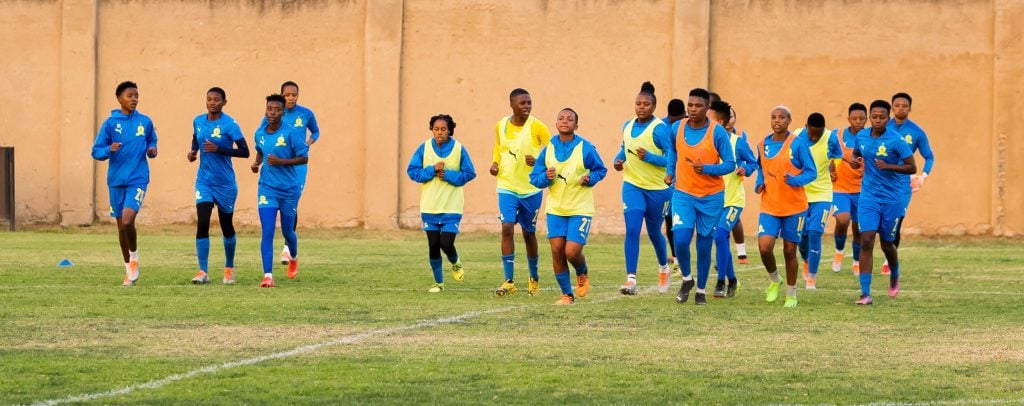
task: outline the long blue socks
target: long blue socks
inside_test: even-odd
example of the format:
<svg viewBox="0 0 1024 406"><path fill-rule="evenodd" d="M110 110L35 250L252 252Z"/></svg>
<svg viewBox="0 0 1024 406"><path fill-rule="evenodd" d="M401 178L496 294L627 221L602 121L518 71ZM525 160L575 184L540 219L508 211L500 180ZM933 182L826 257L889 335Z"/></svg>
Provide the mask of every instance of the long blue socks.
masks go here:
<svg viewBox="0 0 1024 406"><path fill-rule="evenodd" d="M626 233L624 243L624 248L626 273L635 275L636 273L640 247L639 246L639 239L644 219L644 212L639 210L631 210L624 213L626 228Z"/></svg>
<svg viewBox="0 0 1024 406"><path fill-rule="evenodd" d="M859 276L860 285L861 287L861 291L863 295L870 295L870 288L872 277L872 273L865 273L861 272Z"/></svg>
<svg viewBox="0 0 1024 406"><path fill-rule="evenodd" d="M731 280L736 279L731 250L730 230L716 228L714 236L715 249L716 253L715 257L717 266L717 280L724 280L727 278Z"/></svg>
<svg viewBox="0 0 1024 406"><path fill-rule="evenodd" d="M809 267L808 269L811 276L815 276L818 272L820 264L822 252L822 233L818 231L808 231L807 241L808 253L807 260Z"/></svg>
<svg viewBox="0 0 1024 406"><path fill-rule="evenodd" d="M697 289L705 289L710 272L711 260L711 251L713 244L713 237L698 235L696 245L697 255L697 259L696 263L697 267Z"/></svg>
<svg viewBox="0 0 1024 406"><path fill-rule="evenodd" d="M439 284L443 283L442 258L438 257L439 258L428 258L435 282Z"/></svg>
<svg viewBox="0 0 1024 406"><path fill-rule="evenodd" d="M676 251L677 261L680 267L681 273L684 278L691 276L691 265L690 244L693 238L694 230L691 228L682 228L673 231L674 246Z"/></svg>
<svg viewBox="0 0 1024 406"><path fill-rule="evenodd" d="M555 278L560 288L562 294L573 295L569 272L563 272L561 273L556 273Z"/></svg>
<svg viewBox="0 0 1024 406"><path fill-rule="evenodd" d="M274 258L274 240L278 208L259 208L259 214L261 225L261 253L263 269L265 274L269 274L273 272ZM297 238L294 229L295 217L281 213L281 230L293 258L298 256Z"/></svg>
<svg viewBox="0 0 1024 406"><path fill-rule="evenodd" d="M845 236L838 236L838 235L834 237L836 251L840 252L845 250L846 243L847 241L847 237Z"/></svg>
<svg viewBox="0 0 1024 406"><path fill-rule="evenodd" d="M235 235L229 237L222 237L224 247L225 251L225 268L234 268L234 260L237 240Z"/></svg>
<svg viewBox="0 0 1024 406"><path fill-rule="evenodd" d="M199 269L204 272L208 272L208 262L210 246L209 238L196 238L196 246L198 261Z"/></svg>
<svg viewBox="0 0 1024 406"><path fill-rule="evenodd" d="M538 263L539 257L528 258L528 266L530 278L534 280L539 280Z"/></svg>
<svg viewBox="0 0 1024 406"><path fill-rule="evenodd" d="M504 277L505 280L513 280L514 274L514 269L515 255L513 254L511 255L503 255L502 258Z"/></svg>

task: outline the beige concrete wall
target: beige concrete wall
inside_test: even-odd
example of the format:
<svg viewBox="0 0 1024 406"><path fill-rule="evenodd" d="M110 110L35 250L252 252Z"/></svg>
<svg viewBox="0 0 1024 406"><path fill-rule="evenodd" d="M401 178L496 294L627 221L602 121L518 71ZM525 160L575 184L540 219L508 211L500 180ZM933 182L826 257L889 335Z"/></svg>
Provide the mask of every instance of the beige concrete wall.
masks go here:
<svg viewBox="0 0 1024 406"><path fill-rule="evenodd" d="M509 113L507 93L517 86L532 91L535 115L551 127L557 110L568 105L581 112L580 133L596 144L608 166L617 150L622 122L633 115L633 99L642 81L651 79L658 88L660 117L668 100L698 86L709 86L737 107L741 127L755 138L767 134L767 111L779 102L792 106L798 122L812 111L822 111L832 124L845 123L845 106L906 91L915 96L913 119L926 127L938 159L933 175L912 204L907 231L931 234L1024 233L1024 134L1020 131L1023 5L1013 0L810 2L720 0L655 0L635 2L555 0L458 0L314 1L310 2L65 0L0 2L0 34L16 40L0 42L0 51L19 56L0 66L6 108L0 114L10 131L0 134L0 144L18 147L18 222L76 224L107 220L106 163L93 163L87 153L97 126L117 106L112 90L119 81L132 79L140 84L140 111L153 117L160 139L160 156L151 163L153 178L140 222L151 224L195 221L192 187L197 166L186 161L192 118L204 112L205 89L216 85L228 89L227 113L236 118L249 139L263 114L263 98L287 79L301 84L300 102L316 111L324 136L312 149L309 181L301 206L303 227L417 227L419 188L403 173L414 148L428 137L427 119L442 111L453 115L458 123L457 137L467 146L480 174L468 187L464 229L497 230L495 180L488 174L495 121ZM596 189L598 211L594 232L621 232L621 174L613 171ZM255 223L256 176L248 171L249 160L235 160L240 187L237 222ZM758 199L751 198L744 221L755 225Z"/></svg>

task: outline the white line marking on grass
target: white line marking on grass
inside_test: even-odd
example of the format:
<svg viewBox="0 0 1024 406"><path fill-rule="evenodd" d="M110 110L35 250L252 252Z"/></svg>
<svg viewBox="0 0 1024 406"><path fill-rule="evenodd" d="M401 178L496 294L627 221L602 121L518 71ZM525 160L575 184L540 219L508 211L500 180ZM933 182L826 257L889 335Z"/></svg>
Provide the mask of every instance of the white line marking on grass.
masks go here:
<svg viewBox="0 0 1024 406"><path fill-rule="evenodd" d="M1020 404L1024 403L1024 398L1013 400L1000 399L988 400L976 400L964 399L958 400L936 401L912 402L874 402L862 405L867 406L935 406L958 405L989 405L1012 404Z"/></svg>
<svg viewBox="0 0 1024 406"><path fill-rule="evenodd" d="M68 403L94 401L100 399L128 394L142 389L157 389L175 382L206 374L213 374L224 370L261 363L267 361L286 358L316 351L323 348L341 345L352 345L377 336L387 335L412 330L462 322L485 315L503 313L527 307L546 306L551 304L534 304L530 305L516 305L486 310L474 311L455 316L444 317L401 326L371 330L361 333L349 335L320 343L302 346L286 351L199 368L183 373L171 375L166 377L109 391L75 395L59 399L53 399L35 402L31 405L58 405ZM616 300L625 296L617 294L602 298L580 302L576 304L597 304ZM644 293L652 292L656 289L653 287L643 290Z"/></svg>

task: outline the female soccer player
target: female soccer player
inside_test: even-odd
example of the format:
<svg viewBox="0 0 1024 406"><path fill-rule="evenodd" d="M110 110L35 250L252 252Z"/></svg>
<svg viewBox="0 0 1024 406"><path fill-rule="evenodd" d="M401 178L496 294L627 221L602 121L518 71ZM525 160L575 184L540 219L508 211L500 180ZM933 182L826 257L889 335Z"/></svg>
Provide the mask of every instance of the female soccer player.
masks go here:
<svg viewBox="0 0 1024 406"><path fill-rule="evenodd" d="M238 189L231 157L248 158L250 153L243 134L235 120L222 111L227 102L225 90L215 86L206 92L206 105L208 112L197 116L193 121L193 131L191 151L186 155L189 163L201 158L195 184L195 196L197 216L196 246L199 270L192 280L194 284L209 284L208 269L208 260L210 247L209 234L210 222L214 205L217 206L225 253L224 284L234 284L234 259L236 243L235 231L233 225L233 211L238 193Z"/></svg>
<svg viewBox="0 0 1024 406"><path fill-rule="evenodd" d="M831 131L827 130L824 115L816 112L808 117L805 127L796 131L797 136L808 146L816 166L817 178L803 188L809 202L799 245L799 252L803 260L804 278L808 290L816 290L816 280L821 258L821 241L832 205L833 192L832 187L832 180L836 178L834 161L842 158L842 151L837 137L833 136Z"/></svg>
<svg viewBox="0 0 1024 406"><path fill-rule="evenodd" d="M853 161L853 152L856 147L856 136L865 126L867 119L867 107L860 103L853 103L848 110L848 117L849 127L837 129L837 137L843 152L843 159L836 166L836 178L833 184L833 200L834 216L836 221L834 235L836 252L832 265L832 270L837 273L841 271L847 238L847 231L851 229L853 238L852 247L853 258L852 271L855 276L859 275L860 267L859 259L861 250L857 212L863 174L863 168L853 169L851 165Z"/></svg>
<svg viewBox="0 0 1024 406"><path fill-rule="evenodd" d="M727 123L731 122L732 107L724 101L712 102L710 107L712 120L727 129L730 143L736 162L736 168L733 172L723 176L725 188L724 209L720 215L714 234L717 270L717 280L714 294L716 298L734 297L738 288L738 282L732 261L730 245L730 235L739 222L739 217L745 206L745 191L743 183L744 178L751 176L757 169L757 162L748 144L745 136L728 131ZM725 285L728 278L728 286Z"/></svg>
<svg viewBox="0 0 1024 406"><path fill-rule="evenodd" d="M574 133L578 127L578 115L572 108L564 108L558 114L556 124L558 133L540 153L530 175L530 183L538 188L550 188L546 208L547 216L548 237L551 248L554 273L562 294L556 305L573 305L576 296L585 297L590 287L586 261L583 251L590 230L595 208L592 188L606 176L607 170L593 144ZM570 280L567 262L572 264L577 276L577 287L574 295Z"/></svg>
<svg viewBox="0 0 1024 406"><path fill-rule="evenodd" d="M732 235L737 251L737 262L740 264L749 264L749 260L745 248L745 237L743 225L741 219L737 219L732 229ZM728 134L733 135L738 135L747 146L748 151L750 149L746 132L736 129L737 114L734 108L730 107L730 118L724 126ZM744 176L751 176L753 172L749 172ZM752 169L756 171L756 162Z"/></svg>
<svg viewBox="0 0 1024 406"><path fill-rule="evenodd" d="M318 141L320 134L320 130L314 112L307 107L297 104L299 93L299 87L297 83L292 81L285 81L280 87L281 95L286 99L285 108L282 118L282 124L291 127L300 132L304 139L307 146L311 146ZM308 168L309 167L305 164L295 166L300 178L300 199L306 183ZM288 249L288 245L286 243L281 254L281 264L288 264L290 256ZM297 212L294 224L297 225ZM307 130L310 135L306 138Z"/></svg>
<svg viewBox="0 0 1024 406"><path fill-rule="evenodd" d="M139 98L138 86L133 82L126 81L117 85L115 94L121 109L112 110L111 115L101 126L92 149L92 157L97 160L110 160L107 173L107 182L109 190L110 215L117 220L119 242L126 272L122 285L133 286L140 276L135 219L142 206L149 180L148 158L154 158L158 155L157 144L157 136L150 118L136 111Z"/></svg>
<svg viewBox="0 0 1024 406"><path fill-rule="evenodd" d="M622 134L622 145L613 164L616 171L624 171L624 181L622 187L622 196L626 233L624 245L626 272L626 280L619 292L627 296L637 294L636 272L640 246L641 227L646 223L648 237L653 245L659 265L659 291L663 293L669 290L670 268L667 261L666 242L660 230L668 202L671 196L671 189L664 182L668 161L665 153L671 144L668 126L653 114L657 104L654 86L649 82L644 82L634 102L636 117L624 123Z"/></svg>
<svg viewBox="0 0 1024 406"><path fill-rule="evenodd" d="M417 148L411 159L407 168L407 175L414 181L422 184L420 204L421 217L428 242L428 256L435 283L428 289L429 293L438 293L444 290L441 252L443 251L451 265L454 281L461 282L464 277L464 270L454 244L463 212L464 200L463 186L475 178L476 174L468 153L462 144L453 138L456 124L451 116L444 114L431 117L429 127L434 136Z"/></svg>
<svg viewBox="0 0 1024 406"><path fill-rule="evenodd" d="M817 178L816 168L808 147L805 142L788 131L792 118L790 108L779 105L772 110L770 120L773 133L765 137L759 144L757 149L759 170L755 192L761 194L761 212L759 218L758 244L761 258L770 278L770 284L766 291L766 302L775 302L782 287L774 255L775 242L780 235L784 239L783 252L785 261L787 293L784 307L797 307L796 289L798 268L797 251L805 214L808 208L807 195L802 187Z"/></svg>
<svg viewBox="0 0 1024 406"><path fill-rule="evenodd" d="M273 277L273 242L277 217L280 211L280 227L290 251L287 275L290 280L297 276L297 264L298 250L294 224L298 201L301 191L301 177L296 166L304 164L308 161L308 148L304 134L281 122L285 106L285 98L277 93L266 98L266 125L259 128L255 133L256 158L250 169L255 173L260 173L258 190L258 209L262 231L261 240L261 253L264 276L260 288L275 288ZM265 164L264 170L260 172L260 167Z"/></svg>

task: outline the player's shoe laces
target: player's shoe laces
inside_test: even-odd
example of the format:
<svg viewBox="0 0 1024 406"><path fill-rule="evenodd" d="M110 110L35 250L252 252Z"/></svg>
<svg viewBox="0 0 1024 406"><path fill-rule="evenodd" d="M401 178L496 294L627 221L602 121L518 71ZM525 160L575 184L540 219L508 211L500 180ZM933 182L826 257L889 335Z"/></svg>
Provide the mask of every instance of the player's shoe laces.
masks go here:
<svg viewBox="0 0 1024 406"><path fill-rule="evenodd" d="M287 279L293 279L297 276L298 270L298 264L297 259L290 259L288 263L287 274Z"/></svg>
<svg viewBox="0 0 1024 406"><path fill-rule="evenodd" d="M537 279L534 279L530 278L528 282L528 288L527 293L528 291L529 296L534 296L538 295L540 291L539 282Z"/></svg>
<svg viewBox="0 0 1024 406"><path fill-rule="evenodd" d="M231 267L226 267L224 271L224 276L222 282L223 284L232 285L230 284L235 284L234 271L235 270Z"/></svg>
<svg viewBox="0 0 1024 406"><path fill-rule="evenodd" d="M429 293L439 293L443 291L444 289L444 284L442 283L434 283L428 290Z"/></svg>
<svg viewBox="0 0 1024 406"><path fill-rule="evenodd" d="M796 296L787 296L785 300L784 307L789 308L793 308L797 307L798 301Z"/></svg>
<svg viewBox="0 0 1024 406"><path fill-rule="evenodd" d="M771 282L769 286L765 290L766 295L765 298L766 302L772 303L776 301L779 295L779 291L780 291L782 287L781 281L779 282Z"/></svg>
<svg viewBox="0 0 1024 406"><path fill-rule="evenodd" d="M625 282L620 288L620 293L624 295L636 295L637 291L636 283L635 278L629 278L627 277Z"/></svg>
<svg viewBox="0 0 1024 406"><path fill-rule="evenodd" d="M495 295L499 297L508 296L513 295L517 290L515 283L511 280L505 280L499 288L495 290Z"/></svg>
<svg viewBox="0 0 1024 406"><path fill-rule="evenodd" d="M670 272L666 271L659 271L658 289L659 293L665 293L669 291L670 287Z"/></svg>
<svg viewBox="0 0 1024 406"><path fill-rule="evenodd" d="M585 297L589 290L590 289L589 276L588 274L583 274L581 275L577 275L577 285L575 291L575 295L581 298Z"/></svg>
<svg viewBox="0 0 1024 406"><path fill-rule="evenodd" d="M842 269L842 261L844 256L844 252L836 252L835 255L834 259L832 263L832 268L833 272L837 273L841 271Z"/></svg>
<svg viewBox="0 0 1024 406"><path fill-rule="evenodd" d="M804 287L808 290L816 290L816 277L809 277L805 282L806 286Z"/></svg>
<svg viewBox="0 0 1024 406"><path fill-rule="evenodd" d="M705 305L707 304L706 295L705 293L696 293L694 296L694 301L695 305Z"/></svg>
<svg viewBox="0 0 1024 406"><path fill-rule="evenodd" d="M889 266L888 262L884 262L881 268L881 275L889 275L891 274L891 270Z"/></svg>
<svg viewBox="0 0 1024 406"><path fill-rule="evenodd" d="M893 280L891 281L890 282L890 286L888 290L888 296L891 298L895 298L900 292L901 291L899 281L897 280Z"/></svg>
<svg viewBox="0 0 1024 406"><path fill-rule="evenodd" d="M694 279L683 281L683 282L677 294L677 298L676 299L677 303L685 303L689 299L690 291L694 288L695 284Z"/></svg>
<svg viewBox="0 0 1024 406"><path fill-rule="evenodd" d="M281 265L288 265L291 257L290 252L287 245L285 245L281 254L280 261Z"/></svg>
<svg viewBox="0 0 1024 406"><path fill-rule="evenodd" d="M265 276L261 282L260 284L260 288L272 288L276 287L273 278L269 276Z"/></svg>
<svg viewBox="0 0 1024 406"><path fill-rule="evenodd" d="M859 300L854 303L857 305L872 305L873 303L872 299L870 295L863 295L862 293Z"/></svg>
<svg viewBox="0 0 1024 406"><path fill-rule="evenodd" d="M735 281L729 281L727 287L726 297L731 298L735 297L737 290L738 292L739 286L738 281L733 280Z"/></svg>
<svg viewBox="0 0 1024 406"><path fill-rule="evenodd" d="M574 296L565 294L562 294L560 298L553 304L558 305L570 305L574 304Z"/></svg>
<svg viewBox="0 0 1024 406"><path fill-rule="evenodd" d="M455 263L451 265L451 267L453 278L456 282L462 282L464 278L465 272L461 260L460 260Z"/></svg>
<svg viewBox="0 0 1024 406"><path fill-rule="evenodd" d="M737 257L737 261L739 265L740 264L744 265L749 264L749 260L747 256L745 255L740 255Z"/></svg>
<svg viewBox="0 0 1024 406"><path fill-rule="evenodd" d="M209 283L209 278L207 272L200 271L199 270L191 280L192 285L193 284L205 284Z"/></svg>
<svg viewBox="0 0 1024 406"><path fill-rule="evenodd" d="M725 280L717 280L713 295L713 297L717 298L721 298L725 297L726 293L725 289Z"/></svg>

